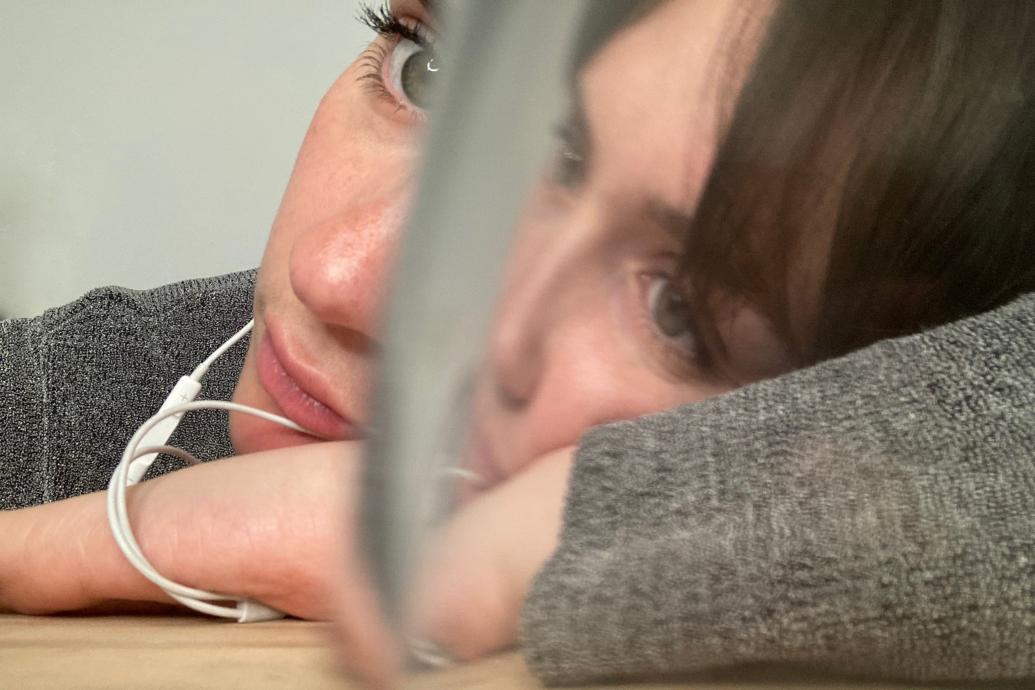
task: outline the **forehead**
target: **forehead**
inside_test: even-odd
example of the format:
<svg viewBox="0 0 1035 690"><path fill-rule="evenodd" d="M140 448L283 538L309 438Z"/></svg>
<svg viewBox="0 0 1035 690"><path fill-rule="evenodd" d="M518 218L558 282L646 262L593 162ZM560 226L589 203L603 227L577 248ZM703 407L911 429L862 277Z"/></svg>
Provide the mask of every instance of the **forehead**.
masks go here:
<svg viewBox="0 0 1035 690"><path fill-rule="evenodd" d="M587 119L591 131L596 179L614 192L634 188L673 207L689 211L695 206L717 149L723 114L737 86L739 66L750 62L756 42L741 37L743 19L764 4L730 0L667 0L634 24L620 31L600 50L583 71L580 85ZM730 53L735 47L743 56Z"/></svg>

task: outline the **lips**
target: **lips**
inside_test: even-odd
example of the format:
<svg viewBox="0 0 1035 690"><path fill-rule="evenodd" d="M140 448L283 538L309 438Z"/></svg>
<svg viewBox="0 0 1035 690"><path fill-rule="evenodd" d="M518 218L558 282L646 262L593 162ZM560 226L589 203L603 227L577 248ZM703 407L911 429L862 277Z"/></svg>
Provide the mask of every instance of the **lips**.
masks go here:
<svg viewBox="0 0 1035 690"><path fill-rule="evenodd" d="M277 347L276 339L268 329L263 335L258 351L258 374L259 382L287 418L313 433L328 440L356 440L362 436L361 430L352 422L336 412L318 398L312 389L320 384L283 354L283 350Z"/></svg>

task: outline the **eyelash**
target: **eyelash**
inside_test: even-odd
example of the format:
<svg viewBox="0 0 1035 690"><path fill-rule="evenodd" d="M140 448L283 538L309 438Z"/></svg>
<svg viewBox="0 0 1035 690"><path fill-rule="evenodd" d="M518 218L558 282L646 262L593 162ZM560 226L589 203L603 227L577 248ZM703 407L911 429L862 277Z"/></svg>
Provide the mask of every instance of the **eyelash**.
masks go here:
<svg viewBox="0 0 1035 690"><path fill-rule="evenodd" d="M707 372L709 368L708 354L700 336L700 330L692 317L687 319L687 328L694 343L693 352L689 353L673 344L673 337L663 334L651 309L651 287L656 280L666 280L673 286L678 285L678 278L664 270L653 269L639 273L636 277L636 306L640 322L639 327L644 330L654 352L655 357L666 372L681 380Z"/></svg>
<svg viewBox="0 0 1035 690"><path fill-rule="evenodd" d="M703 340L698 324L691 314L687 319L686 326L694 344L692 353L674 345L674 338L663 333L651 308L651 288L657 280L666 280L677 291L680 281L671 271L653 266L636 274L634 293L634 317L636 326L648 341L652 359L668 374L679 380L685 380L696 375L706 374L712 370L712 360ZM553 186L565 195L578 194L589 173L588 144L580 138L579 132L568 119L555 128L558 149L549 176Z"/></svg>
<svg viewBox="0 0 1035 690"><path fill-rule="evenodd" d="M588 172L589 164L587 143L581 140L575 129L570 122L566 120L555 128L555 138L557 142L557 148L556 159L553 164L552 179L554 183L567 190L574 190L580 187L584 182Z"/></svg>
<svg viewBox="0 0 1035 690"><path fill-rule="evenodd" d="M386 61L401 39L409 40L426 49L433 48L434 41L422 24L411 25L400 20L393 12L390 5L386 2L377 8L367 4L361 4L357 19L383 38L390 42L390 46L374 42L364 53L358 62L361 72L356 80L370 93L394 108L396 114L402 113L414 121L420 122L426 119L426 114L421 110L401 102L386 85L384 78L384 67Z"/></svg>
<svg viewBox="0 0 1035 690"><path fill-rule="evenodd" d="M401 38L409 40L426 49L433 48L433 40L422 24L408 25L395 16L387 2L377 8L363 4L357 19L389 42L389 45L375 43L365 51L359 62L362 72L357 79L368 91L394 108L396 113L402 112L415 121L422 121L427 118L423 111L403 103L388 89L384 79L384 65ZM695 352L691 355L672 345L672 338L662 333L650 308L650 283L661 278L675 283L677 278L665 272L651 271L639 274L637 281L637 312L641 319L640 327L645 330L665 370L681 380L707 369L708 359L705 350L697 335L698 331L695 323L687 323L695 342ZM560 145L558 166L569 161L573 166L572 172L577 179L559 183L563 188L576 189L584 180L588 165L584 142L580 142L570 126L566 124L557 128L557 135Z"/></svg>

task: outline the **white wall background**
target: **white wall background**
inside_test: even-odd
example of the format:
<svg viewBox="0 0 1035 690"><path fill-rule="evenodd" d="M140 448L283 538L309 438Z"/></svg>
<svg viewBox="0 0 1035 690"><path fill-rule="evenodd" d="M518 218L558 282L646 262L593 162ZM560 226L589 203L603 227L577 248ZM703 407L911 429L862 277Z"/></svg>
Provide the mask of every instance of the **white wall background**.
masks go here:
<svg viewBox="0 0 1035 690"><path fill-rule="evenodd" d="M322 93L364 47L371 33L355 21L355 0L0 0L0 315L24 317L72 300L90 288L111 283L143 289L189 277L219 274L256 265L302 136Z"/></svg>

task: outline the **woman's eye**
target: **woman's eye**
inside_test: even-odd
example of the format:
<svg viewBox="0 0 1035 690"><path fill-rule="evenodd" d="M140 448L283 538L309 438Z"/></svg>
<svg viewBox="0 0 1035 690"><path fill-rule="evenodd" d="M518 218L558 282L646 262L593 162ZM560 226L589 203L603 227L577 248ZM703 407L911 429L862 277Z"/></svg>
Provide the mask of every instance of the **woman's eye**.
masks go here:
<svg viewBox="0 0 1035 690"><path fill-rule="evenodd" d="M359 59L360 73L358 79L382 102L387 104L410 121L423 121L438 70L433 38L425 25L414 19L397 17L387 2L378 8L362 4L358 19L379 36Z"/></svg>
<svg viewBox="0 0 1035 690"><path fill-rule="evenodd" d="M389 89L397 98L404 99L407 105L419 110L427 110L429 98L438 70L434 51L429 47L407 38L401 37L393 49L385 67L385 80Z"/></svg>
<svg viewBox="0 0 1035 690"><path fill-rule="evenodd" d="M694 359L697 355L697 343L692 325L692 315L686 298L676 289L669 277L663 275L651 276L647 294L647 307L650 318L659 335L687 356Z"/></svg>
<svg viewBox="0 0 1035 690"><path fill-rule="evenodd" d="M586 174L586 164L584 148L568 126L563 126L558 131L558 148L552 174L553 182L559 186L568 189L574 189L578 187L584 182Z"/></svg>
<svg viewBox="0 0 1035 690"><path fill-rule="evenodd" d="M554 182L560 186L569 189L577 188L585 179L585 162L583 156L566 143L562 141L554 167L553 178Z"/></svg>

